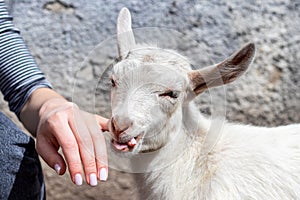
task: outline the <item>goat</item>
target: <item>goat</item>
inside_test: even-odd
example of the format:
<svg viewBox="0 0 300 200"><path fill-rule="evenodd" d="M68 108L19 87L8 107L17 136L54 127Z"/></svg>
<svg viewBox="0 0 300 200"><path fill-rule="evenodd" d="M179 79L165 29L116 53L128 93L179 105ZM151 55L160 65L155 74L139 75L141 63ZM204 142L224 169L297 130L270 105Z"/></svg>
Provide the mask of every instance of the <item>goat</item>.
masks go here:
<svg viewBox="0 0 300 200"><path fill-rule="evenodd" d="M220 120L209 119L199 112L193 102L193 98L210 88L230 83L246 72L255 55L255 46L252 42L247 44L224 61L214 65L196 70L192 69L187 59L174 51L147 45L136 44L131 25L131 18L129 10L123 7L118 17L117 34L119 56L121 60L113 66L111 80L112 84L111 93L112 116L110 120L110 131L113 135L112 144L119 153L144 154L159 151L168 145L169 149L158 153L154 159L156 164L167 162L169 157L174 157L174 151L181 151L176 158L162 167L152 170L145 174L136 174L141 199L154 199L183 200L198 199L202 200L273 199L300 199L300 123L272 128L235 124Z"/></svg>

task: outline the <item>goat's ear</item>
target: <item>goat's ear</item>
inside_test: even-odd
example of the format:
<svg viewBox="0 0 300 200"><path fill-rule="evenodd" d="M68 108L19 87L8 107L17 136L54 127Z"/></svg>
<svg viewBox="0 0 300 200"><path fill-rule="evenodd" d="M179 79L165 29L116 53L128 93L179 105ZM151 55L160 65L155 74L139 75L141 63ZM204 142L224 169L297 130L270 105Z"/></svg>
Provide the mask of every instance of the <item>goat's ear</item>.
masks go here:
<svg viewBox="0 0 300 200"><path fill-rule="evenodd" d="M128 52L135 46L135 41L131 25L131 17L130 13L128 9L124 7L125 8L122 8L119 14L117 22L117 36L118 50L120 58L123 59L127 56Z"/></svg>
<svg viewBox="0 0 300 200"><path fill-rule="evenodd" d="M194 70L188 73L189 78L191 81L191 86L194 93L196 95L200 94L208 88L214 87L230 83L234 81L246 71L248 67L252 62L255 55L255 43L248 43L243 47L228 58L222 62L212 66L197 70Z"/></svg>

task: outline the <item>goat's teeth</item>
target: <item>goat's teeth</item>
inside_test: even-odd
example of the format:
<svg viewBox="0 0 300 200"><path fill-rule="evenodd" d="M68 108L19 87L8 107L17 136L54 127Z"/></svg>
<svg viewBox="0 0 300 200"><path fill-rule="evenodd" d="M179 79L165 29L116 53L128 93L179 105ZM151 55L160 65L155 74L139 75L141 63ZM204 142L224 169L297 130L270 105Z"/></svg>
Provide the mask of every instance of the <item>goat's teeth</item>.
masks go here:
<svg viewBox="0 0 300 200"><path fill-rule="evenodd" d="M135 146L137 143L138 142L134 139L136 138L132 138L128 143L129 146Z"/></svg>
<svg viewBox="0 0 300 200"><path fill-rule="evenodd" d="M131 141L132 144L137 144L137 142L135 138L132 138Z"/></svg>

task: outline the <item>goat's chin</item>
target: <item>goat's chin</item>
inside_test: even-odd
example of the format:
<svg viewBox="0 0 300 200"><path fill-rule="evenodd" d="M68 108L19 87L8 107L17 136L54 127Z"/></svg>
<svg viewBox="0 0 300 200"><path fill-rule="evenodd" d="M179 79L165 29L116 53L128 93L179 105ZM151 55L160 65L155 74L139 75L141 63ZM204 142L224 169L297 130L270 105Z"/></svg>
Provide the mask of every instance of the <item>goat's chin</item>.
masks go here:
<svg viewBox="0 0 300 200"><path fill-rule="evenodd" d="M137 148L138 152L142 153L146 153L153 152L160 150L165 144L161 142L161 140L154 141L152 140L150 141L144 140L141 145Z"/></svg>
<svg viewBox="0 0 300 200"><path fill-rule="evenodd" d="M164 131L152 130L148 132L145 132L144 136L140 142L140 145L138 149L138 152L142 153L153 152L157 151L164 147L167 143L168 140L169 142L169 135ZM159 135L158 133L159 131Z"/></svg>

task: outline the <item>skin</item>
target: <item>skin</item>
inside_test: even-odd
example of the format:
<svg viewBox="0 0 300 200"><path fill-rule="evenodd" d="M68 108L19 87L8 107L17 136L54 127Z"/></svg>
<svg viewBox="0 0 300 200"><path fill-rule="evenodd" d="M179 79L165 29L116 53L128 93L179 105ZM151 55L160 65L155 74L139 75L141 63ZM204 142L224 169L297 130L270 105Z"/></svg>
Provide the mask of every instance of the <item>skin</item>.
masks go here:
<svg viewBox="0 0 300 200"><path fill-rule="evenodd" d="M95 181L91 184L90 177L91 173L100 179L100 169L105 168L108 173L107 160L107 156L104 136L101 131L107 131L107 125L108 119L82 111L74 104L68 101L53 90L48 88L41 88L34 91L22 109L20 114L20 118L25 127L36 139L36 149L38 153L51 168L55 169L57 165L56 170L59 175L63 175L68 167L72 181L77 185L81 185L80 181L76 180L75 176L85 177L87 183L91 185L95 186ZM58 151L61 148L64 158Z"/></svg>

